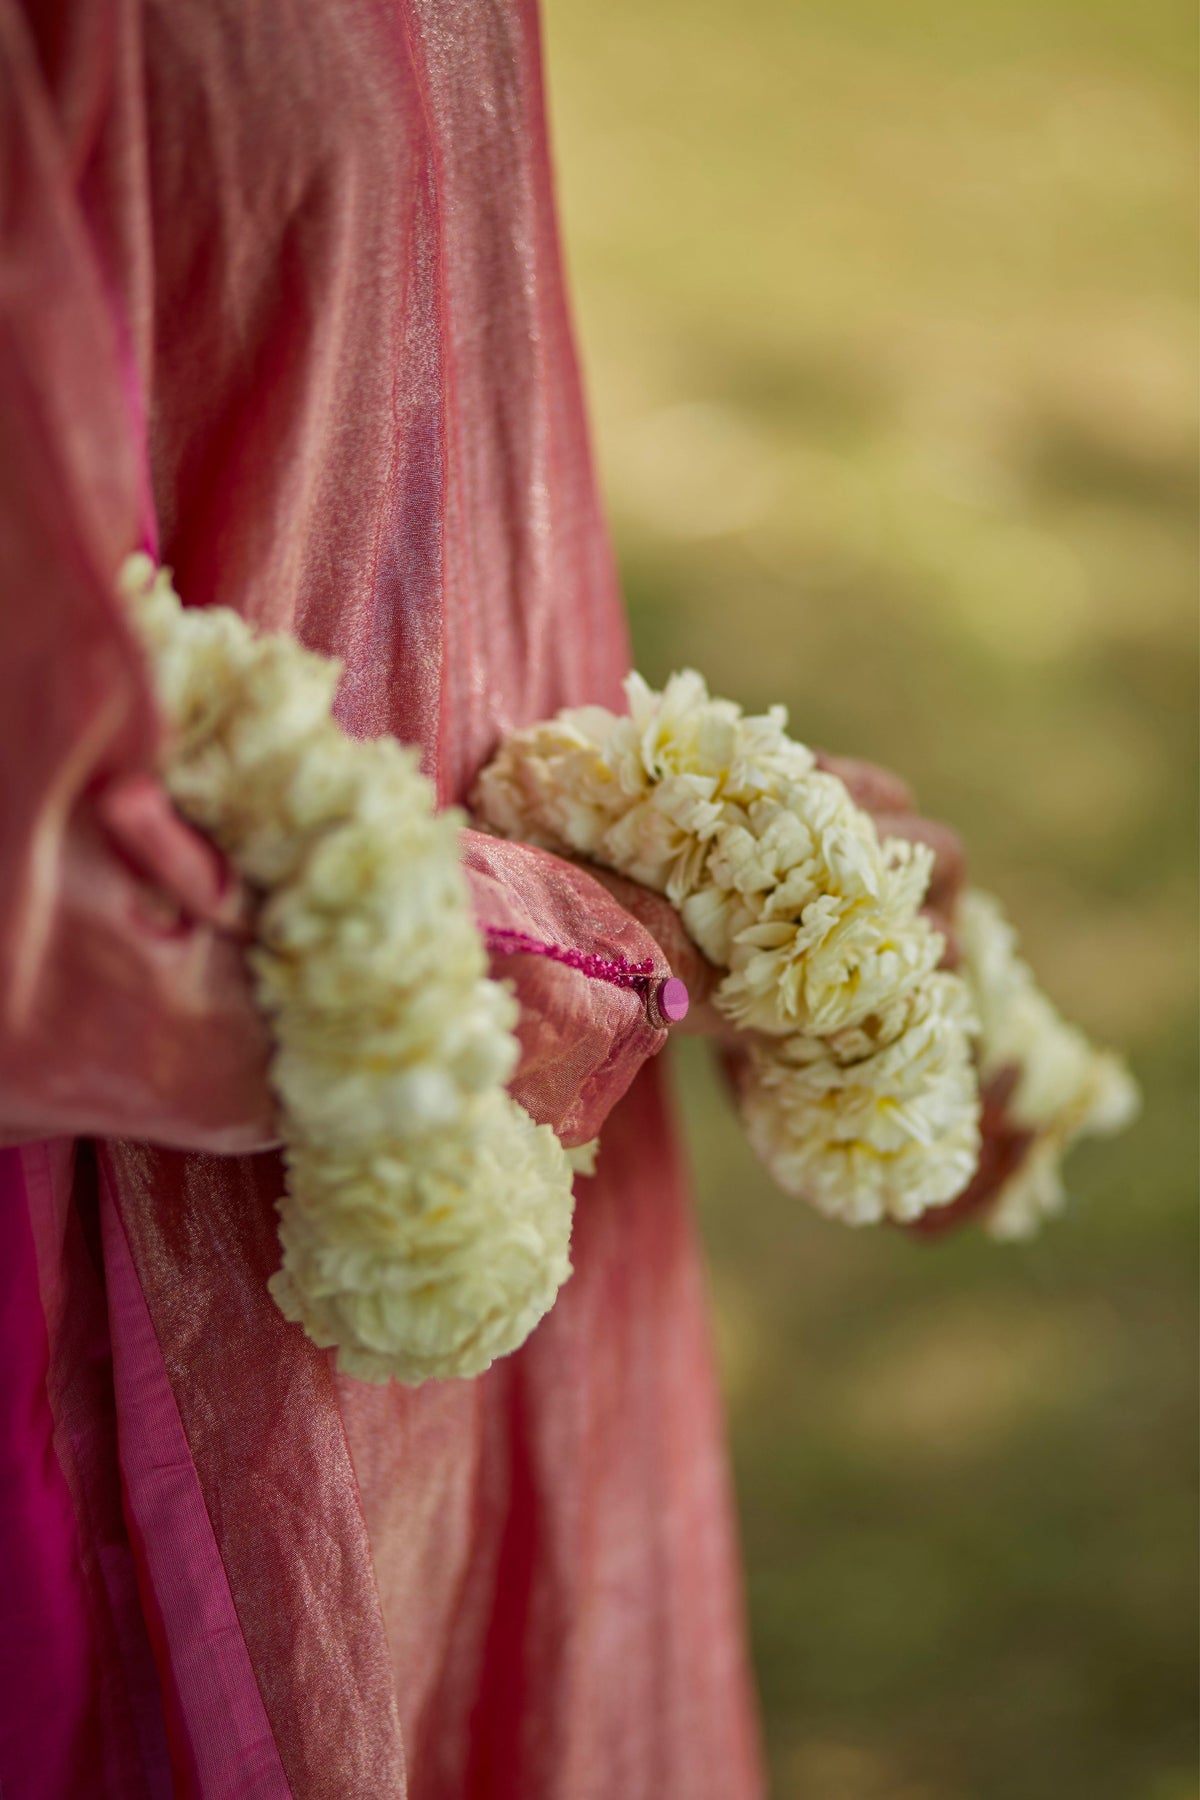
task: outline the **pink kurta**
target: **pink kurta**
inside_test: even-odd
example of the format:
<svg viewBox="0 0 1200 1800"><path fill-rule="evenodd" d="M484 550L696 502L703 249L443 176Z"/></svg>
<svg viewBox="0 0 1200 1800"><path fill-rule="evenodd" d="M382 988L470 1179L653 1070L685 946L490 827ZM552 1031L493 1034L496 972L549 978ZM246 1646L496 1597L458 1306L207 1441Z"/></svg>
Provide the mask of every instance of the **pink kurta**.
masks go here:
<svg viewBox="0 0 1200 1800"><path fill-rule="evenodd" d="M578 1181L572 1281L525 1348L475 1381L377 1389L343 1379L268 1297L281 1169L275 1154L223 1154L255 1139L227 1098L262 1067L262 1039L223 1033L211 997L242 980L236 947L203 924L162 929L142 878L104 832L104 794L153 766L158 731L140 658L110 594L121 558L143 543L169 564L188 603L219 602L344 660L339 714L347 730L420 742L443 801L460 800L503 732L573 702L616 703L630 655L589 459L555 237L534 11L520 0L0 0L0 534L6 577L0 681L0 1000L0 1201L0 1785L7 1800L180 1795L429 1800L744 1800L760 1790L725 1464L694 1232L653 1054L662 1044L633 995L536 959L512 959L523 1009L520 1097L575 1142L604 1127L597 1177ZM662 957L640 926L584 873L542 853L473 838L467 853L479 917L591 950Z"/></svg>

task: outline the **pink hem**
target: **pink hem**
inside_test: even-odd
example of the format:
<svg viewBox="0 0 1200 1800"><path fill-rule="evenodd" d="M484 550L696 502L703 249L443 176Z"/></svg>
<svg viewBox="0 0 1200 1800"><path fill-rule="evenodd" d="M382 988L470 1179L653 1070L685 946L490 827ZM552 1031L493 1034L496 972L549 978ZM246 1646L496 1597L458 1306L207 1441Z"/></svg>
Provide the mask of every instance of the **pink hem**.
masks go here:
<svg viewBox="0 0 1200 1800"><path fill-rule="evenodd" d="M110 1315L121 1465L129 1524L139 1543L141 1571L151 1589L157 1652L168 1660L163 1675L168 1697L169 1730L192 1766L194 1791L209 1800L290 1800L291 1792L262 1700L187 1440L109 1182L102 1170L100 1208Z"/></svg>
<svg viewBox="0 0 1200 1800"><path fill-rule="evenodd" d="M41 1300L22 1149L0 1149L0 1326L5 1372L0 1388L0 1538L10 1551L4 1562L4 1630L0 1634L0 1783L17 1793L69 1794L85 1768L97 1766L99 1740L90 1621L79 1553L77 1525L69 1490L54 1448L54 1418L47 1394L48 1336Z"/></svg>

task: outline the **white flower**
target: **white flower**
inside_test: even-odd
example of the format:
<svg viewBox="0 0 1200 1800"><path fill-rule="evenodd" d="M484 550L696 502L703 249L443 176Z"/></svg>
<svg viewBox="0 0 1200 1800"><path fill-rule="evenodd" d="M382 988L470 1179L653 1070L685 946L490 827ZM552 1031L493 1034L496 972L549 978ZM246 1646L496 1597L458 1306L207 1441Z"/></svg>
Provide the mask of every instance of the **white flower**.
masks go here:
<svg viewBox="0 0 1200 1800"><path fill-rule="evenodd" d="M970 1034L974 1026L964 985L952 974L938 973L897 1004L890 1019L874 1019L830 1037L801 1036L777 1041L752 1040L741 1095L742 1112L752 1144L781 1186L829 1214L856 1226L890 1218L910 1222L928 1208L952 1201L970 1181L979 1153L979 1099L970 1053Z"/></svg>
<svg viewBox="0 0 1200 1800"><path fill-rule="evenodd" d="M919 913L933 860L927 847L879 839L874 823L835 777L817 770L810 750L788 738L783 708L749 719L731 702L711 698L698 674L684 670L656 694L635 674L627 680L628 718L591 707L512 735L480 778L475 798L479 812L497 830L592 859L668 895L697 946L726 973L713 999L732 1022L785 1043L753 1051L746 1103L753 1141L786 1186L845 1218L909 1217L953 1197L970 1179L977 1150L977 1106L965 1008L951 1004L945 978L935 977L944 942ZM837 1046L869 1022L875 1032L869 1065L852 1074Z"/></svg>
<svg viewBox="0 0 1200 1800"><path fill-rule="evenodd" d="M569 1164L575 1173L590 1177L595 1175L600 1147L599 1138L596 1137L581 1145L567 1148L566 1153Z"/></svg>
<svg viewBox="0 0 1200 1800"><path fill-rule="evenodd" d="M858 1022L931 976L942 956L943 940L917 911L907 875L916 866L923 892L929 864L926 858L879 870L879 895L819 891L792 917L778 918L773 900L767 899L759 920L733 933L728 960L731 972L714 995L718 1008L740 1025L780 1035L802 1030L824 1035Z"/></svg>
<svg viewBox="0 0 1200 1800"><path fill-rule="evenodd" d="M630 805L644 790L647 782L634 755L604 754L614 719L601 707L568 710L509 739L479 778L477 808L499 832L550 848L565 848L587 856L594 856L606 829L625 815Z"/></svg>
<svg viewBox="0 0 1200 1800"><path fill-rule="evenodd" d="M1016 1071L1016 1081L1006 1109L1015 1126L1032 1134L1033 1141L1019 1169L998 1195L987 1224L994 1235L1007 1238L1028 1236L1044 1217L1061 1209L1065 1196L1060 1175L1061 1158L1081 1135L1107 1135L1123 1129L1136 1115L1140 1100L1136 1083L1118 1057L1094 1048L1083 1033L1063 1020L1016 951L1017 935L992 895L969 889L960 900L956 922L963 953L963 971L981 1022L979 1049L980 1071L985 1081L1005 1071Z"/></svg>
<svg viewBox="0 0 1200 1800"><path fill-rule="evenodd" d="M681 920L691 939L711 963L718 967L728 967L734 941L741 932L757 922L758 915L746 898L734 889L724 890L711 885L698 890L683 901L680 907Z"/></svg>
<svg viewBox="0 0 1200 1800"><path fill-rule="evenodd" d="M171 732L164 779L182 812L211 834L263 897L250 964L276 1040L271 1075L281 1104L289 1184L278 1204L284 1264L270 1285L281 1308L321 1345L337 1345L339 1367L367 1379L410 1381L474 1374L524 1341L570 1273L571 1167L553 1132L532 1122L503 1088L516 1063L515 1002L490 979L458 857L458 813L437 814L414 753L389 740L347 740L330 716L339 667L283 638L258 637L225 608L182 610L167 575L142 555L127 560L118 583L149 650Z"/></svg>
<svg viewBox="0 0 1200 1800"><path fill-rule="evenodd" d="M933 859L924 846L880 842L871 818L854 805L841 781L815 769L811 751L787 738L784 709L747 719L732 702L711 699L699 674L686 671L671 677L661 695L632 674L626 684L630 715L621 719L598 708L577 709L511 736L479 779L474 804L494 829L564 852L584 855L667 895L708 957L731 971L715 1002L736 1023L775 1034L836 1030L925 978L941 957L941 943L917 915Z"/></svg>
<svg viewBox="0 0 1200 1800"><path fill-rule="evenodd" d="M339 1346L339 1368L362 1379L409 1381L475 1375L521 1344L552 1304L569 1273L570 1168L550 1127L536 1126L511 1097L494 1087L477 1096L443 1128L424 1131L417 1144L397 1141L401 1127L384 1128L376 1153L338 1159L327 1149L293 1148L289 1153L288 1197L280 1206L283 1265L269 1285L285 1316L303 1324L317 1344Z"/></svg>
<svg viewBox="0 0 1200 1800"><path fill-rule="evenodd" d="M1013 934L987 897L967 895L959 918L968 988L937 970L945 944L920 913L933 862L927 847L879 838L872 818L855 806L841 781L816 769L810 751L788 738L782 708L748 719L729 701L713 699L697 673L684 670L657 693L635 674L627 680L628 717L581 708L512 736L480 778L475 804L496 830L600 862L667 895L696 945L724 974L713 1000L728 1019L752 1032L743 1106L753 1143L786 1188L855 1223L887 1216L906 1220L956 1197L970 1180L978 1155L978 1096L970 1039L981 1028L979 1063L985 1080L1009 1065L1018 1071L1011 1116L1035 1137L1029 1155L993 1210L991 1230L1014 1235L1060 1203L1059 1158L1081 1132L1118 1130L1137 1107L1136 1087L1118 1060L1098 1053L1056 1013L1015 954Z"/></svg>

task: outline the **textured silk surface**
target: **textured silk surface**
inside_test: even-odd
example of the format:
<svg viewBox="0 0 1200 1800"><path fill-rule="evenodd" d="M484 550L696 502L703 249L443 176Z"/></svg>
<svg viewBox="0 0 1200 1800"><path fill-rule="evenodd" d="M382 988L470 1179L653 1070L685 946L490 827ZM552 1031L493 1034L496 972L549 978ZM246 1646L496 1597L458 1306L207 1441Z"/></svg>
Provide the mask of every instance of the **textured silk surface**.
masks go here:
<svg viewBox="0 0 1200 1800"><path fill-rule="evenodd" d="M435 1800L743 1800L759 1788L724 1464L696 1248L653 1054L661 1045L634 996L538 958L500 959L522 1002L520 1099L576 1143L604 1129L597 1177L578 1181L573 1278L529 1345L475 1382L378 1389L343 1380L271 1302L278 1158L150 1148L148 1141L233 1150L264 1135L234 1116L216 1068L261 1080L262 1035L221 1036L211 998L243 981L236 947L205 926L168 928L99 823L105 785L152 769L157 733L143 668L109 594L115 567L140 542L162 555L189 603L219 602L344 660L339 712L347 730L419 742L443 801L459 800L503 732L573 702L616 704L629 650L593 484L558 261L533 10L516 0L37 1L0 0L0 434L0 544L5 560L0 857L0 1138L60 1140L3 1152L4 1201L22 1212L3 1331L23 1334L27 1404L2 1412L1 1470L41 1457L40 1489L6 1481L6 1557L22 1558L29 1515L54 1612L40 1621L41 1656L62 1669L54 1761L29 1762L49 1690L44 1664L0 1695L0 1781L16 1795L208 1795ZM543 853L470 835L466 860L480 919L602 954L661 958L648 934L585 874Z"/></svg>

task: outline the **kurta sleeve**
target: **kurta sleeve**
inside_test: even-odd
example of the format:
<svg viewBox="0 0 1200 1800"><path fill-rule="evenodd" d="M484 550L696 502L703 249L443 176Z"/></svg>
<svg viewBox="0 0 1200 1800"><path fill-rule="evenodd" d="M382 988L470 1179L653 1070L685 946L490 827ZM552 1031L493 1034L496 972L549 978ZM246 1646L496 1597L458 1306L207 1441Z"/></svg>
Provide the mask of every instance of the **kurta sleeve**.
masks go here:
<svg viewBox="0 0 1200 1800"><path fill-rule="evenodd" d="M64 1133L128 1136L215 1150L249 1149L274 1135L265 1080L265 1038L249 1001L238 945L223 933L187 917L127 859L103 821L113 795L131 778L152 782L158 728L141 659L113 595L113 577L123 557L147 536L147 507L122 363L121 322L76 199L72 167L21 15L1 0L0 31L0 557L5 573L0 650L0 1132L9 1142Z"/></svg>
<svg viewBox="0 0 1200 1800"><path fill-rule="evenodd" d="M0 537L8 583L2 625L0 737L5 799L0 828L0 1137L9 1142L61 1133L122 1136L219 1151L253 1150L275 1136L265 1072L268 1041L251 1003L239 944L171 901L188 888L189 833L181 825L160 856L135 862L118 823L151 812L158 727L142 658L113 596L113 577L125 554L154 535L139 395L121 294L106 277L104 248L80 205L70 146L21 16L0 5L4 210L0 223L0 457ZM513 1091L530 1112L575 1144L589 1140L666 1034L650 1024L640 995L533 956L500 956L492 967L519 995L522 1059ZM467 833L465 858L481 926L498 925L583 952L667 966L651 935L585 872L542 852Z"/></svg>
<svg viewBox="0 0 1200 1800"><path fill-rule="evenodd" d="M517 1030L523 1055L511 1091L536 1121L551 1124L567 1145L578 1145L593 1139L646 1060L661 1048L668 1033L651 1023L640 993L589 976L576 968L535 955L497 955L492 958L492 975L512 981L521 1010ZM464 857L479 926L518 932L541 943L633 964L651 960L660 979L671 972L655 939L587 871L545 851L471 831L464 834Z"/></svg>

